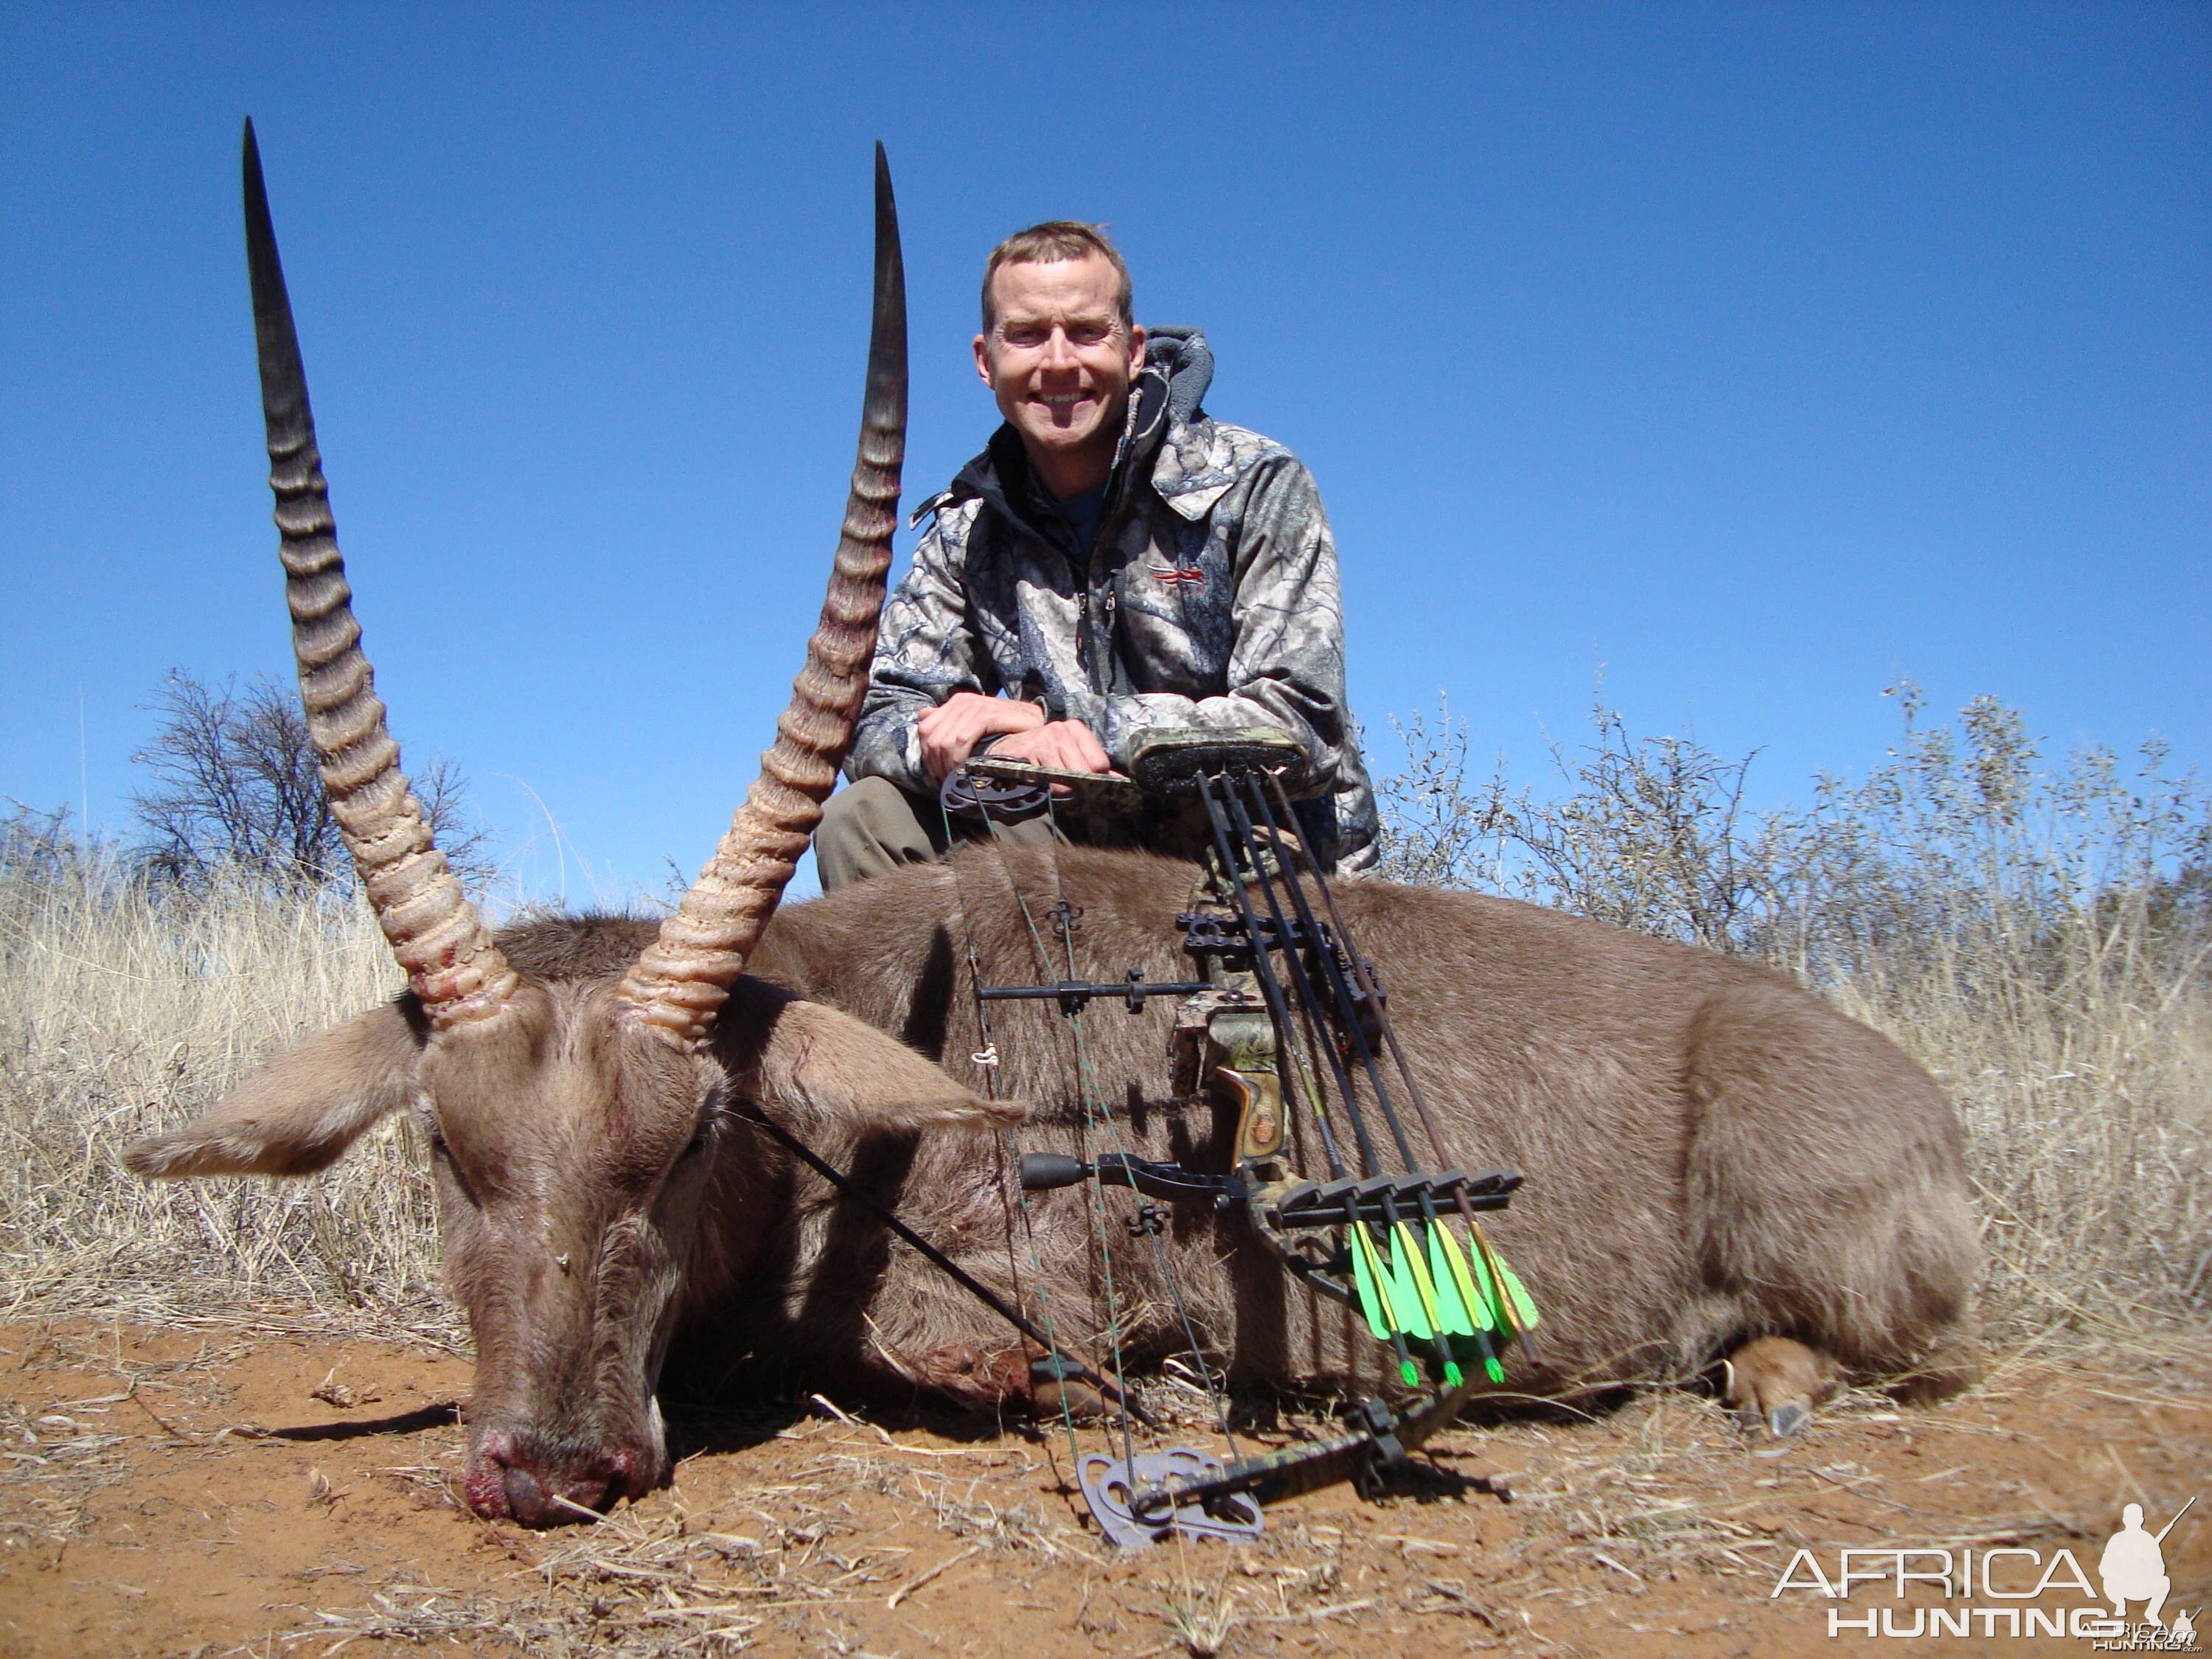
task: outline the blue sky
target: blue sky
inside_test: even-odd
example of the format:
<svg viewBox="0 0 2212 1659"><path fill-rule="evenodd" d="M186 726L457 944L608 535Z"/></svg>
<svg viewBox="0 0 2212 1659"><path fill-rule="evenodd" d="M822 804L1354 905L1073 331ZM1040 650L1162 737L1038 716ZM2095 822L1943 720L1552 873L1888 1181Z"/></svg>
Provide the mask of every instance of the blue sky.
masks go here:
<svg viewBox="0 0 2212 1659"><path fill-rule="evenodd" d="M2167 737L2186 766L2211 762L2212 8L2010 4L1330 8L7 7L0 33L0 793L126 828L131 753L165 672L289 673L240 256L235 157L241 116L258 123L341 530L379 682L410 756L457 758L528 890L617 900L698 865L754 772L817 603L851 458L865 339L870 141L889 145L905 228L915 348L908 501L942 484L996 418L968 360L980 260L999 235L1048 216L1109 222L1134 269L1140 319L1206 327L1219 364L1210 409L1288 442L1316 472L1343 550L1353 698L1389 769L1388 718L1449 698L1483 752L1540 780L1545 733L1576 734L1599 672L1632 726L1761 755L1753 795L1801 798L1813 770L1863 768L1895 730L1884 686L1910 674L1942 709L1994 692L2057 745Z"/></svg>

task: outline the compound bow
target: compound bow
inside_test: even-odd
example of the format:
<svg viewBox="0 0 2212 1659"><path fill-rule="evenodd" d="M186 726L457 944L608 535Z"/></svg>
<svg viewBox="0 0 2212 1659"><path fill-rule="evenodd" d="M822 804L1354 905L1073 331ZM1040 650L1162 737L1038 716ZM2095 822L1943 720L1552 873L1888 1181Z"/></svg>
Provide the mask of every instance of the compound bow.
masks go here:
<svg viewBox="0 0 2212 1659"><path fill-rule="evenodd" d="M1261 1529L1261 1503L1350 1478L1364 1486L1454 1419L1481 1376L1502 1381L1502 1350L1515 1340L1533 1349L1537 1308L1483 1231L1478 1213L1505 1206L1522 1177L1502 1167L1467 1171L1453 1161L1389 1018L1386 996L1372 963L1358 952L1322 870L1298 834L1288 787L1302 757L1288 738L1261 727L1240 733L1159 731L1141 741L1128 779L1105 779L975 756L946 779L943 807L991 826L1052 811L1054 789L1176 805L1200 834L1202 875L1177 926L1200 978L1149 981L1133 967L1118 981L1095 981L1066 975L1030 984L985 984L971 945L969 967L988 1048L988 1006L1008 1000L1053 1000L1074 1027L1091 1000L1116 998L1135 1013L1154 995L1179 997L1172 1088L1180 1097L1218 1089L1237 1112L1233 1170L1219 1175L1118 1151L1086 1159L1033 1152L1020 1159L1024 1193L1091 1182L1173 1204L1243 1209L1255 1235L1301 1283L1357 1310L1415 1395L1399 1404L1367 1398L1349 1412L1344 1434L1257 1456L1220 1458L1186 1447L1139 1456L1123 1417L1123 1456L1076 1453L1079 1485L1103 1533L1122 1545L1139 1547L1169 1535L1250 1537ZM1326 1179L1310 1179L1289 1167L1285 1101L1310 1115L1324 1158ZM1434 1168L1417 1156L1385 1073L1384 1054L1425 1135ZM1131 1230L1158 1242L1158 1215L1141 1205ZM1359 1079L1389 1134L1388 1152L1371 1132ZM1051 1376L1088 1373L1055 1352L1044 1364ZM1073 920L1064 895L1057 907L1063 940ZM1199 1375L1212 1381L1184 1316ZM1338 1129L1350 1132L1352 1168Z"/></svg>

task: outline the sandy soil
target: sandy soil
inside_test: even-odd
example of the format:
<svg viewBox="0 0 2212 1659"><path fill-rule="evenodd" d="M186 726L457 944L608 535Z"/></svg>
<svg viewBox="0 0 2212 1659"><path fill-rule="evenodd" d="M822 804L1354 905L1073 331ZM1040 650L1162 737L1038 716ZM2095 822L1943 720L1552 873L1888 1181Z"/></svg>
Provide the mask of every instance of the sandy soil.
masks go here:
<svg viewBox="0 0 2212 1659"><path fill-rule="evenodd" d="M621 1655L759 1651L904 1655L1506 1652L1641 1656L1836 1653L1826 1615L1887 1614L1903 1631L1923 1608L2079 1607L2087 1597L2058 1587L2026 1602L1863 1585L1848 1603L1774 1585L1801 1546L1832 1576L1840 1547L2017 1548L1996 1575L2009 1589L2071 1552L2089 1577L2126 1501L2142 1502L2155 1529L2199 1491L2207 1497L2166 1540L2172 1613L2212 1601L2212 1346L2176 1345L2009 1365L1973 1395L1927 1410L1854 1397L1786 1445L1745 1437L1711 1402L1685 1393L1650 1394L1587 1419L1524 1420L1456 1429L1375 1503L1340 1488L1279 1504L1256 1545L1168 1545L1127 1557L1101 1543L1066 1492L1067 1443L944 1422L876 1425L804 1407L678 1427L675 1485L604 1523L536 1534L474 1520L454 1500L468 1363L428 1346L352 1340L281 1322L173 1326L0 1325L0 1655L455 1652ZM2088 1654L2088 1638L2008 1637L2001 1624L1908 1644L1916 1654Z"/></svg>

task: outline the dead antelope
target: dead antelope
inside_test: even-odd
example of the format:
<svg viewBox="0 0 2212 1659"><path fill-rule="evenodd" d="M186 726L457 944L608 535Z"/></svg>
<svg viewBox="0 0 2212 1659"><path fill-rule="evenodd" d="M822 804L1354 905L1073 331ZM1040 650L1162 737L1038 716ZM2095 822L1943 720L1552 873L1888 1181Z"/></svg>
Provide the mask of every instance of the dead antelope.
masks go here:
<svg viewBox="0 0 2212 1659"><path fill-rule="evenodd" d="M1085 909L1081 949L1097 968L1180 979L1173 921L1193 870L1146 854L1068 849L1054 865L983 851L859 884L770 917L834 780L865 685L898 490L905 389L902 292L892 201L878 155L876 305L860 459L823 617L760 778L701 878L665 922L578 917L488 933L432 846L372 692L326 506L300 361L249 128L246 156L248 237L270 455L302 687L333 805L409 990L274 1060L200 1120L133 1146L130 1166L149 1177L319 1170L386 1112L419 1105L428 1121L448 1274L478 1347L465 1492L477 1511L540 1525L641 1494L668 1469L656 1393L672 1346L700 1377L769 1376L859 1395L917 1390L991 1406L1028 1397L1031 1356L988 1312L746 1121L757 1113L790 1127L1006 1298L1049 1309L1064 1346L1097 1351L1097 1242L1078 1190L1033 1194L1018 1227L1006 1139L933 1131L1023 1126L1024 1148L1076 1150L1088 1092L1133 1152L1226 1170L1233 1127L1214 1102L1168 1092L1166 1006L1095 1014L1081 1071L1049 1006L1030 1003L994 1022L1000 1093L1031 1110L978 1094L987 1048L967 987L969 954L994 983L1037 976L1012 892L1064 888ZM1970 1374L1977 1252L1954 1114L1925 1075L1892 1044L1765 969L1501 899L1360 882L1339 893L1454 1145L1528 1172L1528 1187L1493 1232L1546 1307L1541 1358L1516 1352L1508 1386L1524 1391L1694 1372L1732 1355L1731 1401L1786 1431L1841 1376L1904 1378L1941 1391ZM1240 1379L1376 1386L1380 1348L1242 1240L1241 1218L1177 1212L1166 1243L1202 1343ZM1116 1257L1131 1364L1183 1346L1151 1257Z"/></svg>

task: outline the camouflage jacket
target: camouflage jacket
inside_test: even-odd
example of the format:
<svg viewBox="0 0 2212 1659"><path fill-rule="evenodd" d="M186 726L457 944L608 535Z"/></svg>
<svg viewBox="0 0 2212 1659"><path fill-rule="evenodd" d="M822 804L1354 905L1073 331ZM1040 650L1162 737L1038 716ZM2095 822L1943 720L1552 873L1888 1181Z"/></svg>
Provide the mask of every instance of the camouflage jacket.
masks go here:
<svg viewBox="0 0 2212 1659"><path fill-rule="evenodd" d="M1306 748L1309 775L1299 814L1315 845L1347 874L1374 866L1376 807L1346 709L1343 637L1336 550L1311 474L1279 443L1206 416L1199 405L1212 369L1202 334L1166 330L1152 336L1090 555L1033 477L1017 434L1005 425L946 490L921 504L913 522L934 516L884 611L867 698L846 769L851 777L878 775L924 796L936 788L921 765L916 717L961 690L1038 701L1051 718L1081 720L1122 769L1136 734L1154 726L1280 727Z"/></svg>

